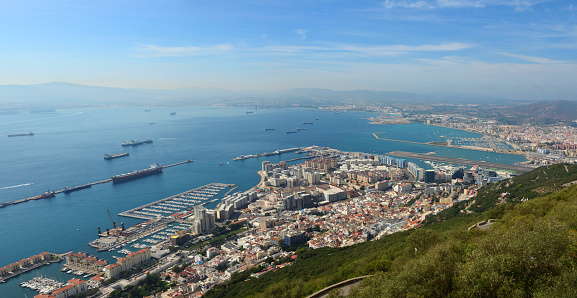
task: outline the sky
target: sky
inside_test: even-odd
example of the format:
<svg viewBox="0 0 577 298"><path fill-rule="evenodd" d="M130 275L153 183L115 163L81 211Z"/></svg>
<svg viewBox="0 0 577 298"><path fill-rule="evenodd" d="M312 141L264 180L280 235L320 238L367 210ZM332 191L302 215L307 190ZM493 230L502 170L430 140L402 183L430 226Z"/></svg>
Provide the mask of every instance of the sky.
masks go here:
<svg viewBox="0 0 577 298"><path fill-rule="evenodd" d="M55 82L64 82L109 87L171 89L185 87L213 87L241 90L282 90L294 88L324 88L336 90L368 89L385 91L466 93L515 99L560 99L577 100L577 0L400 0L369 1L353 0L221 0L217 1L177 0L150 1L146 0L0 1L0 85L22 85Z"/></svg>

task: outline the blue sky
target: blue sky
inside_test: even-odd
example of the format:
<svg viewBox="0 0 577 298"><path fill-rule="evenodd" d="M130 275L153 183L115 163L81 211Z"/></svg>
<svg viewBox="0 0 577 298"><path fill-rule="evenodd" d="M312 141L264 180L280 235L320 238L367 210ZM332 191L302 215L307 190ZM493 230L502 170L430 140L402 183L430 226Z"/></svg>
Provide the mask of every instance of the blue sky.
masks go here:
<svg viewBox="0 0 577 298"><path fill-rule="evenodd" d="M59 81L91 85L131 88L215 87L244 90L252 89L277 90L296 88L327 88L337 90L365 89L418 92L460 92L520 99L577 99L577 1L523 0L399 0L372 1L290 0L183 1L179 0L152 1L142 0L0 1L0 84L33 84Z"/></svg>

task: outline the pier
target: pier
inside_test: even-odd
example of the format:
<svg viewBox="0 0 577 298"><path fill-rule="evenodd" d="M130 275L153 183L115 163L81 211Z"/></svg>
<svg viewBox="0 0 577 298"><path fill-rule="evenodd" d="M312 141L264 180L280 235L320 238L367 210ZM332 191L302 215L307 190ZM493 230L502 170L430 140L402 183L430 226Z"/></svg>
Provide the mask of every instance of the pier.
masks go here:
<svg viewBox="0 0 577 298"><path fill-rule="evenodd" d="M119 213L120 216L129 217L140 219L148 220L160 217L165 217L185 210L189 210L194 206L209 203L212 198L217 195L226 188L236 186L233 184L212 183L175 195L138 207Z"/></svg>
<svg viewBox="0 0 577 298"><path fill-rule="evenodd" d="M3 203L0 203L0 208L21 203L27 202L35 199L38 196L33 196L35 197L31 197L18 200L11 201ZM83 187L88 188L94 185L102 184L105 183L113 181L110 177L109 179L107 179L95 182L88 183L77 187ZM171 167L193 162L193 160L188 160L180 162L163 166L163 168L169 168ZM69 189L68 188L66 188L52 192L55 194L59 194L64 192Z"/></svg>
<svg viewBox="0 0 577 298"><path fill-rule="evenodd" d="M455 164L470 166L479 166L483 168L489 168L505 170L519 172L525 172L533 170L533 168L523 166L502 164L482 161L477 161L460 158L453 158L434 155L429 155L425 154L408 152L400 151L388 152L387 155L391 155L400 157L434 161Z"/></svg>

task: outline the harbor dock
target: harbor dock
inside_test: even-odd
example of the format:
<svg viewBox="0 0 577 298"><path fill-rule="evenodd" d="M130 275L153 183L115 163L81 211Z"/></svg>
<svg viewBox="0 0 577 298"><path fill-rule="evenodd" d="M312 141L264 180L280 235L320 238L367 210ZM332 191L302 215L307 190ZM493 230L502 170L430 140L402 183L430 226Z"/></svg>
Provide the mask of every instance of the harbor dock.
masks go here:
<svg viewBox="0 0 577 298"><path fill-rule="evenodd" d="M129 217L147 220L163 217L190 209L194 206L209 203L211 199L225 189L236 185L232 184L212 183L197 188L150 203L119 213L120 216Z"/></svg>

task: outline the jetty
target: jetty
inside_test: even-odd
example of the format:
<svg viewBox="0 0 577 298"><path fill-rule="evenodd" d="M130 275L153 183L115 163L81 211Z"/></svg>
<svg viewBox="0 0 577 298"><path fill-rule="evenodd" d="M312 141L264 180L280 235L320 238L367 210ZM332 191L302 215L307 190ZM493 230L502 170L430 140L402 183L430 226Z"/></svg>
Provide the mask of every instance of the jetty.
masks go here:
<svg viewBox="0 0 577 298"><path fill-rule="evenodd" d="M78 191L84 189L89 188L95 185L111 182L113 180L109 178L109 179L102 180L85 184L71 188L66 187L63 189L52 192L55 194L66 193L70 193L72 189L72 191ZM37 200L37 196L31 197L12 201L0 203L0 208L6 207L6 206L18 204L34 200ZM175 163L164 166L162 168L169 168L175 166L194 162L192 160L187 160ZM55 196L45 197L50 198Z"/></svg>
<svg viewBox="0 0 577 298"><path fill-rule="evenodd" d="M232 184L212 183L193 189L147 204L119 213L120 216L128 217L147 220L154 219L160 217L166 217L176 213L191 209L196 205L202 205L210 202L213 197L217 195L225 189L236 185Z"/></svg>

